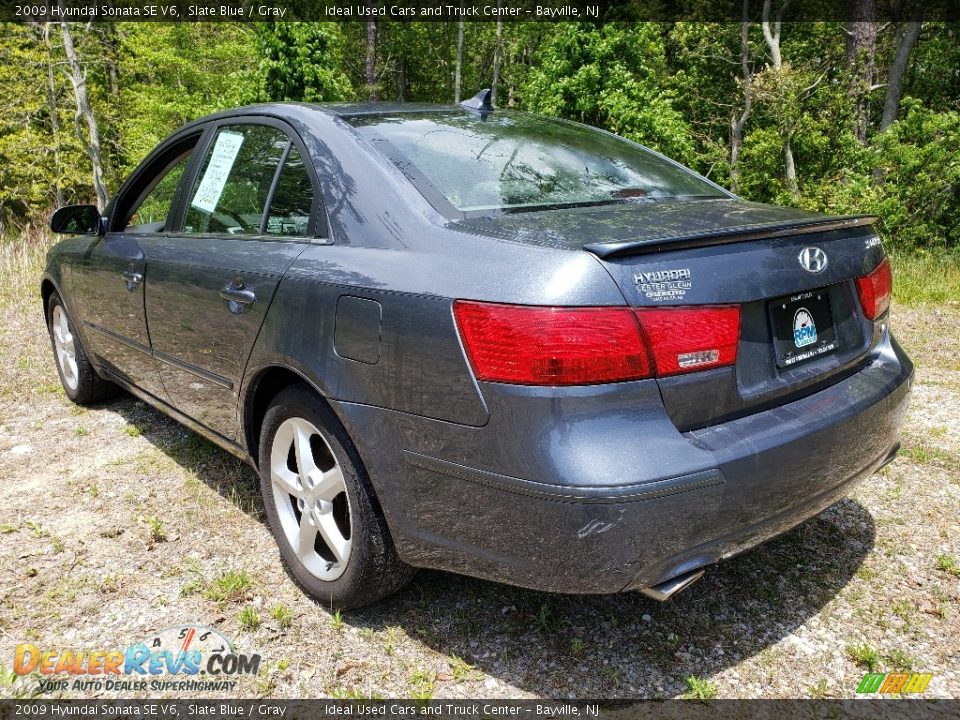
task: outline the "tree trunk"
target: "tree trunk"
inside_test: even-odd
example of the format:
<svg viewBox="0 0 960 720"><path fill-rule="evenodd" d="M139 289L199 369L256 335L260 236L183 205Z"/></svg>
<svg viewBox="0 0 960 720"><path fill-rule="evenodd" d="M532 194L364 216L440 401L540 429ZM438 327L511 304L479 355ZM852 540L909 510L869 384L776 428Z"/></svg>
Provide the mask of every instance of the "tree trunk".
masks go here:
<svg viewBox="0 0 960 720"><path fill-rule="evenodd" d="M491 91L491 104L496 108L497 98L497 91L499 80L500 69L502 58L503 34L503 24L502 20L498 20L496 26L496 41L493 65L493 75ZM503 0L498 0L498 10L500 7Z"/></svg>
<svg viewBox="0 0 960 720"><path fill-rule="evenodd" d="M909 57L917 41L921 31L923 8L919 4L913 14L911 21L903 24L899 29L896 55L888 73L887 85L883 112L879 128L881 132L887 129L897 118L902 92L903 79L908 65Z"/></svg>
<svg viewBox="0 0 960 720"><path fill-rule="evenodd" d="M876 71L876 51L878 26L876 20L876 7L875 0L848 0L848 12L846 56L850 72L848 92L854 106L854 133L860 143L865 145L869 120L869 94L873 88Z"/></svg>
<svg viewBox="0 0 960 720"><path fill-rule="evenodd" d="M794 158L792 151L791 140L788 136L785 142L784 147L785 177L785 184L789 192L795 197L798 195L798 187L796 170Z"/></svg>
<svg viewBox="0 0 960 720"><path fill-rule="evenodd" d="M783 15L790 0L785 1L781 6L773 23L770 22L771 0L765 0L763 9L762 22L762 30L771 55L771 59L774 69L779 72L782 68L782 55L780 49L780 35ZM798 187L794 157L792 151L792 130L785 128L781 130L784 136L783 150L785 171L785 185L790 193L795 197L798 195Z"/></svg>
<svg viewBox="0 0 960 720"><path fill-rule="evenodd" d="M783 14L790 0L786 0L780 8L773 23L770 22L771 8L771 0L764 0L761 26L768 49L771 55L771 61L774 68L778 70L782 67L782 57L780 49L780 34Z"/></svg>
<svg viewBox="0 0 960 720"><path fill-rule="evenodd" d="M741 47L740 52L740 58L743 93L743 108L738 118L735 113L731 121L731 138L730 161L731 188L734 193L738 192L740 176L739 158L743 140L743 132L752 110L752 89L751 85L752 77L749 62L749 0L743 0L743 19L740 30Z"/></svg>
<svg viewBox="0 0 960 720"><path fill-rule="evenodd" d="M42 23L42 35L47 51L47 95L51 121L51 133L53 141L53 149L55 176L54 187L55 205L60 208L64 203L63 191L61 185L61 180L63 176L60 152L60 126L59 107L54 72L53 50L50 38L50 23Z"/></svg>
<svg viewBox="0 0 960 720"><path fill-rule="evenodd" d="M367 38L365 68L365 77L367 88L368 99L371 101L377 101L378 97L376 85L376 70L375 66L376 54L377 26L376 20L367 20Z"/></svg>
<svg viewBox="0 0 960 720"><path fill-rule="evenodd" d="M397 92L397 102L406 102L407 98L408 81L407 78L407 67L405 58L400 57L397 62L396 82Z"/></svg>
<svg viewBox="0 0 960 720"><path fill-rule="evenodd" d="M458 23L458 35L455 72L454 93L454 102L458 104L461 100L462 86L462 70L464 42L465 21L461 20Z"/></svg>
<svg viewBox="0 0 960 720"><path fill-rule="evenodd" d="M86 85L86 75L75 49L71 33L67 22L62 20L60 24L63 40L65 53L70 67L70 79L73 86L77 106L78 116L85 121L88 132L87 152L92 164L93 184L97 199L98 208L102 211L106 208L109 198L104 180L101 159L100 140L97 122L87 96Z"/></svg>

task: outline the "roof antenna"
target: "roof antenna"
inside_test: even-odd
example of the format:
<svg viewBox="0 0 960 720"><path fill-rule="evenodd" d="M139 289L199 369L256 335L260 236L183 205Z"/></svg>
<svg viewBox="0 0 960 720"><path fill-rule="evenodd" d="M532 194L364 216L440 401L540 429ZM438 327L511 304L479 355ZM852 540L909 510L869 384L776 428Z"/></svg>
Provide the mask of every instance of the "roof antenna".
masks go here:
<svg viewBox="0 0 960 720"><path fill-rule="evenodd" d="M494 108L491 103L491 90L488 88L482 90L472 97L460 103L462 107L477 111L483 116L492 112Z"/></svg>

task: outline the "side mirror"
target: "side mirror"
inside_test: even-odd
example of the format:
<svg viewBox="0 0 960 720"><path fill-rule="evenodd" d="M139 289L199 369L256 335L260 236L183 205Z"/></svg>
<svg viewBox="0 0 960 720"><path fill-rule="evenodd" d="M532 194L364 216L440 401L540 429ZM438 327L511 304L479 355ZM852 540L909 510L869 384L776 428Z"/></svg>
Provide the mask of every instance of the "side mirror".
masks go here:
<svg viewBox="0 0 960 720"><path fill-rule="evenodd" d="M58 209L51 218L51 228L53 232L64 234L75 234L96 235L101 233L101 216L97 208L92 205L70 205Z"/></svg>

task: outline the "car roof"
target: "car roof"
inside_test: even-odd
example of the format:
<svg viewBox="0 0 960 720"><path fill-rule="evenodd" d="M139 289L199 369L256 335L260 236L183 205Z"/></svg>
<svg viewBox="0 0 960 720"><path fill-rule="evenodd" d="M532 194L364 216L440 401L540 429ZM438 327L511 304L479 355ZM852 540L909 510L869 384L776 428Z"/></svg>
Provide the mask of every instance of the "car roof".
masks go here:
<svg viewBox="0 0 960 720"><path fill-rule="evenodd" d="M473 111L454 104L381 102L351 103L333 103L325 104L298 102L273 102L242 106L221 111L201 117L184 125L180 130L186 130L209 122L241 116L260 115L284 119L297 118L304 120L309 116L315 114L344 118L363 115L436 112L458 112L469 113Z"/></svg>

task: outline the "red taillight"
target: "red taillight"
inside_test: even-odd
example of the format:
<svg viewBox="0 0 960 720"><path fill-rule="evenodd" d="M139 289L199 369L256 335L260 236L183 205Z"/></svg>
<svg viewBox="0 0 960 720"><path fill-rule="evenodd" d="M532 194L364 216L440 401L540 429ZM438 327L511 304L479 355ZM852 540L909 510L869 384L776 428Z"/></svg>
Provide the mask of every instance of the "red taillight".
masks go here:
<svg viewBox="0 0 960 720"><path fill-rule="evenodd" d="M717 307L642 308L635 311L638 319L649 340L658 377L679 374L735 364L736 360L740 326L740 310L738 306Z"/></svg>
<svg viewBox="0 0 960 720"><path fill-rule="evenodd" d="M468 357L479 380L532 385L583 385L636 379L651 376L649 359L633 314L628 308L604 307L572 308L506 305L463 301L455 301L454 313Z"/></svg>
<svg viewBox="0 0 960 720"><path fill-rule="evenodd" d="M874 320L889 309L892 290L892 273L889 259L885 258L870 274L856 279L859 297L865 316L870 320Z"/></svg>
<svg viewBox="0 0 960 720"><path fill-rule="evenodd" d="M587 385L677 374L733 364L736 359L740 315L738 307L694 307L632 310L624 307L551 307L493 304L469 301L455 301L454 315L468 357L478 380L531 385Z"/></svg>

